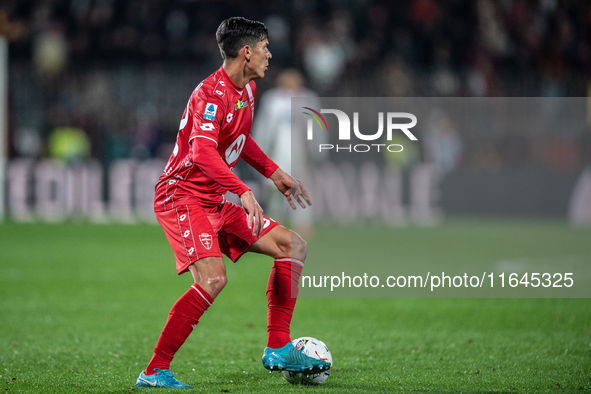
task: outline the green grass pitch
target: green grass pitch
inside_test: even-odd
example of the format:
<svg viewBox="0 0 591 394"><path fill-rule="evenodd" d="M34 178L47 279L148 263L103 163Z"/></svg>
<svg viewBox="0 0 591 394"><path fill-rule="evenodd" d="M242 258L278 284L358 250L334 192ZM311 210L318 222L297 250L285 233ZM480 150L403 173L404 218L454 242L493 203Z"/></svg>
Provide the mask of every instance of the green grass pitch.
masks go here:
<svg viewBox="0 0 591 394"><path fill-rule="evenodd" d="M228 266L229 283L172 362L178 378L204 393L388 393L392 392L471 393L591 393L591 299L300 299L292 323L292 336L313 336L325 341L333 353L334 369L326 384L316 387L292 387L277 373L270 374L262 368L261 357L266 338L266 307L265 288L271 260L254 254ZM171 250L160 227L147 225L31 224L0 224L0 386L5 393L61 393L138 392L134 381L148 360L172 304L191 285L189 275L177 277ZM498 249L490 247L490 237L497 234L496 244L500 249L507 242L505 257L522 257L523 251L542 250L544 254L583 256L591 265L591 229L572 229L562 223L542 221L497 221L476 220L449 222L438 228L383 229L367 228L334 229L340 235L362 230L379 237L386 233L397 254L406 258L435 259L447 258L441 248L429 249L449 233L469 239L471 258L487 258ZM319 235L311 241L308 263L319 264L342 251L346 238Z"/></svg>

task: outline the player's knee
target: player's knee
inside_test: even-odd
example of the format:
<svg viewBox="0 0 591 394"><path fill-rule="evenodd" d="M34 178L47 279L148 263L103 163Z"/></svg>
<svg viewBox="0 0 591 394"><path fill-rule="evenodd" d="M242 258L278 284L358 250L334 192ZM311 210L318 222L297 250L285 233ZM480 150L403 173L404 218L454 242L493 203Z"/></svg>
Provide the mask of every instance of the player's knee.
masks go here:
<svg viewBox="0 0 591 394"><path fill-rule="evenodd" d="M216 294L220 294L218 293L224 288L227 283L227 276L222 273L218 273L220 274L215 274L208 277L207 280L208 287Z"/></svg>
<svg viewBox="0 0 591 394"><path fill-rule="evenodd" d="M291 251L290 255L295 258L297 258L303 261L306 257L308 250L307 242L302 239L296 232L292 232L291 241Z"/></svg>

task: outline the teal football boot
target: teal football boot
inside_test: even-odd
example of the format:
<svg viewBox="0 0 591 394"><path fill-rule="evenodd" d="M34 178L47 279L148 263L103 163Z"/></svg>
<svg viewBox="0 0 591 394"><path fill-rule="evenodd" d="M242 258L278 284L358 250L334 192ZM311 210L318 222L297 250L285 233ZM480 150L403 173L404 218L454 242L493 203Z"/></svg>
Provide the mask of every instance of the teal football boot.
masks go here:
<svg viewBox="0 0 591 394"><path fill-rule="evenodd" d="M330 369L331 365L328 361L322 360L307 356L302 352L296 349L290 341L284 346L280 348L272 348L266 347L262 358L263 366L271 372L274 371L280 371L303 372L311 374L323 372Z"/></svg>
<svg viewBox="0 0 591 394"><path fill-rule="evenodd" d="M188 389L193 389L193 387L182 382L181 382L174 378L175 374L168 369L164 370L158 369L154 369L158 373L151 375L146 375L144 370L141 372L136 382L136 387L149 388L165 388Z"/></svg>

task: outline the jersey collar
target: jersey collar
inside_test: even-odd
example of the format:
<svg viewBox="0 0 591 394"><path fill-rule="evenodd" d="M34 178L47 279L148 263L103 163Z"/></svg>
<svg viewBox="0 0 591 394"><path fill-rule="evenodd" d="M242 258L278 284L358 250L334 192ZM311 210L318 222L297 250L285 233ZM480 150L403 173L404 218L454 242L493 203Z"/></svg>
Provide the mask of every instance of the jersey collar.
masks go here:
<svg viewBox="0 0 591 394"><path fill-rule="evenodd" d="M240 88L230 79L222 65L220 68L221 72L222 78L228 87L232 88L237 94L241 96L243 94L245 87L241 88Z"/></svg>

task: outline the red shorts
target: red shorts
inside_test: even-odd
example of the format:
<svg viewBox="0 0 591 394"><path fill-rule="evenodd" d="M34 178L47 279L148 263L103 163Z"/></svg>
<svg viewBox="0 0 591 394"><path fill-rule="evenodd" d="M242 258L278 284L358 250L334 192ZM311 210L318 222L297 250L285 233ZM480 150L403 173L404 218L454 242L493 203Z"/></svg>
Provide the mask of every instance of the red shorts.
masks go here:
<svg viewBox="0 0 591 394"><path fill-rule="evenodd" d="M246 214L242 207L227 201L217 208L209 209L196 205L180 206L172 210L161 212L156 212L156 217L161 225L172 248L175 256L177 271L179 275L187 271L189 266L199 259L207 257L221 257L223 253L235 262L245 253L249 246L260 239L252 235L252 231L248 227ZM264 216L264 226L261 237L279 224L272 219Z"/></svg>

